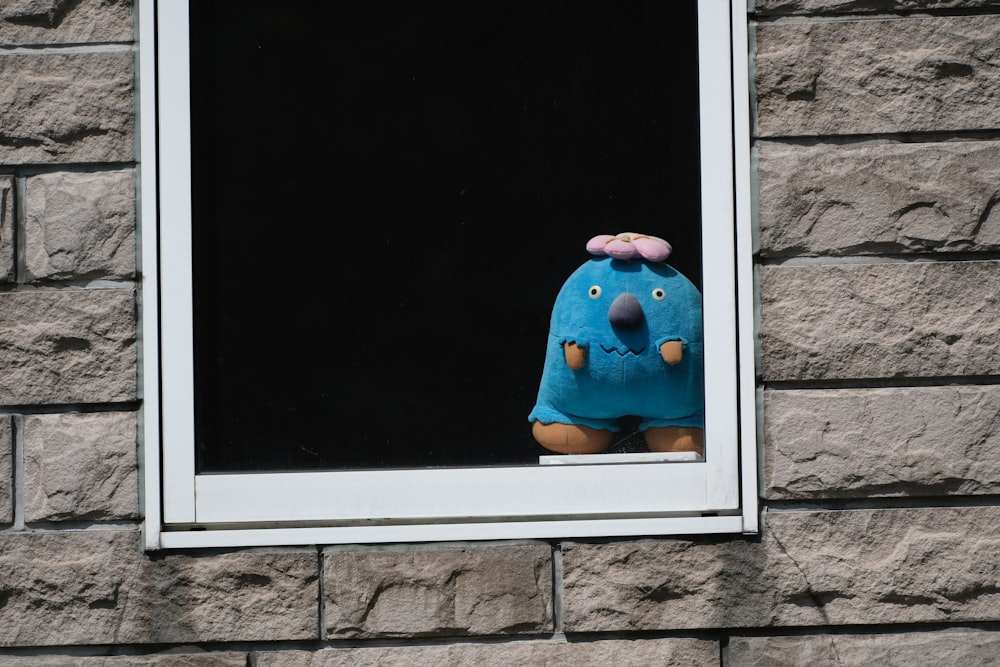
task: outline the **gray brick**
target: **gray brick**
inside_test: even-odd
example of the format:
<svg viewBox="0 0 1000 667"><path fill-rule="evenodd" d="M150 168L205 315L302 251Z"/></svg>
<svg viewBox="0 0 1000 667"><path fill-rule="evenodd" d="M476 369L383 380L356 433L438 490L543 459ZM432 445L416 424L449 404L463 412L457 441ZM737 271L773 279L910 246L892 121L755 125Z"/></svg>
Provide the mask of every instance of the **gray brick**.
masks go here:
<svg viewBox="0 0 1000 667"><path fill-rule="evenodd" d="M0 656L0 667L245 667L247 663L247 654L232 652L188 653L170 652L162 654L105 656L43 656L39 655L23 656Z"/></svg>
<svg viewBox="0 0 1000 667"><path fill-rule="evenodd" d="M13 176L0 175L0 282L11 282L16 279L15 270L15 255L16 251L14 241L15 217L15 184Z"/></svg>
<svg viewBox="0 0 1000 667"><path fill-rule="evenodd" d="M875 254L920 252L995 251L1000 247L1000 161L1000 141L965 141L928 144L886 144L787 146L763 142L759 152L760 249L762 256Z"/></svg>
<svg viewBox="0 0 1000 667"><path fill-rule="evenodd" d="M873 665L884 667L912 667L918 665L942 665L969 667L990 667L996 665L1000 650L1000 632L950 629L942 631L897 633L870 635L831 634L779 637L731 637L729 644L729 664L733 667L796 667L802 665L813 667L867 667Z"/></svg>
<svg viewBox="0 0 1000 667"><path fill-rule="evenodd" d="M11 417L6 415L0 415L0 523L9 523L13 521L13 437Z"/></svg>
<svg viewBox="0 0 1000 667"><path fill-rule="evenodd" d="M682 638L658 639L606 640L581 642L551 641L523 641L502 643L324 649L315 652L297 651L257 652L257 667L410 667L416 665L432 665L436 667L456 667L467 665L482 667L506 667L517 665L560 667L566 665L577 667L646 667L654 664L660 667L716 667L720 664L718 643L710 640Z"/></svg>
<svg viewBox="0 0 1000 667"><path fill-rule="evenodd" d="M303 640L317 638L318 557L314 551L210 553L199 555L145 555L140 552L138 531L76 531L12 532L0 534L0 601L0 645L5 646Z"/></svg>
<svg viewBox="0 0 1000 667"><path fill-rule="evenodd" d="M931 9L972 9L990 7L995 4L995 0L822 0L751 0L752 10L761 15L798 15L840 13L865 13L903 11L921 11Z"/></svg>
<svg viewBox="0 0 1000 667"><path fill-rule="evenodd" d="M123 161L134 159L133 54L129 51L116 52L15 54L0 55L0 88L4 93L0 98L0 163L8 164Z"/></svg>
<svg viewBox="0 0 1000 667"><path fill-rule="evenodd" d="M756 79L758 132L763 137L992 129L1000 125L1000 52L994 47L1000 38L1000 15L809 22L777 22L757 25Z"/></svg>
<svg viewBox="0 0 1000 667"><path fill-rule="evenodd" d="M135 225L135 180L133 171L41 174L26 180L25 247L26 272L29 279L121 279L134 277L136 264Z"/></svg>
<svg viewBox="0 0 1000 667"><path fill-rule="evenodd" d="M949 387L773 391L765 391L766 497L781 499L856 498L883 496L924 496L1000 494L1000 386Z"/></svg>
<svg viewBox="0 0 1000 667"><path fill-rule="evenodd" d="M565 544L563 549L564 581L564 620L566 632L606 632L737 627L821 626L898 623L1000 621L1000 508L993 507L817 511L768 511L761 538L666 539L602 544Z"/></svg>
<svg viewBox="0 0 1000 667"><path fill-rule="evenodd" d="M547 544L503 546L451 547L396 550L369 549L359 550L327 549L324 560L324 597L327 638L386 636L531 634L553 631L551 563L551 549Z"/></svg>
<svg viewBox="0 0 1000 667"><path fill-rule="evenodd" d="M784 380L962 376L1000 373L1000 320L995 316L1000 308L1000 261L972 261L968 262L937 262L762 267L761 272L761 340L764 380Z"/></svg>
<svg viewBox="0 0 1000 667"><path fill-rule="evenodd" d="M25 503L25 520L29 522L45 521L134 519L139 516L137 477L137 421L135 412L30 415L24 417Z"/></svg>
<svg viewBox="0 0 1000 667"><path fill-rule="evenodd" d="M135 308L133 291L128 289L91 289L0 293L0 404L81 403L134 400L136 396Z"/></svg>
<svg viewBox="0 0 1000 667"><path fill-rule="evenodd" d="M21 46L41 44L72 44L94 42L126 42L132 39L132 2L127 0L10 0L5 0L0 6L0 46Z"/></svg>

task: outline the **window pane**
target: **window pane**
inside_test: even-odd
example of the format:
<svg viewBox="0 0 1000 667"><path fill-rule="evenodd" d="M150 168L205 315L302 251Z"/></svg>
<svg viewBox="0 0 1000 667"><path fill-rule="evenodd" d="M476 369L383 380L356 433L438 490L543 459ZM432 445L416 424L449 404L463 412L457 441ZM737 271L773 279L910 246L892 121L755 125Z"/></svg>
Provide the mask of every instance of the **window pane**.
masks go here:
<svg viewBox="0 0 1000 667"><path fill-rule="evenodd" d="M441 2L289 3L205 0L191 3L196 415L198 472L533 463L546 451L533 442L528 422L542 368L550 309L563 280L588 257L583 246L592 235L637 230L666 237L676 248L669 263L700 285L699 169L695 6L693 2Z"/></svg>

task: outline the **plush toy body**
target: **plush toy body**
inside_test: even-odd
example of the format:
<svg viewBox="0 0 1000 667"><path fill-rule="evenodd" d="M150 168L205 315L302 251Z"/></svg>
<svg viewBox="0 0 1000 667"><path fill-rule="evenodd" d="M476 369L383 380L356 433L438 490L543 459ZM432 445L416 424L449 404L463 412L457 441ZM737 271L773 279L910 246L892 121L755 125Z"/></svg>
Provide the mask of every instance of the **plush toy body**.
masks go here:
<svg viewBox="0 0 1000 667"><path fill-rule="evenodd" d="M700 292L687 278L662 261L671 250L664 240L635 233L592 238L587 249L599 256L583 264L565 281L553 307L545 362L536 405L529 416L536 439L548 449L566 453L592 453L604 450L620 427L618 421L623 416L637 416L650 448L659 451L701 451L704 424L702 314Z"/></svg>

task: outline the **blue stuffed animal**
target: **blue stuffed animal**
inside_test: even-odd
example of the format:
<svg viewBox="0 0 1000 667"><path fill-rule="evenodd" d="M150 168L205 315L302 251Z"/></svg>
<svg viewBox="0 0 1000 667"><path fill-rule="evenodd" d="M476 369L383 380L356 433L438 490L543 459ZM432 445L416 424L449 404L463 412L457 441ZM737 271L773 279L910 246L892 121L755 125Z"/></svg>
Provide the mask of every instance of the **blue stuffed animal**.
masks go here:
<svg viewBox="0 0 1000 667"><path fill-rule="evenodd" d="M595 257L578 268L563 284L552 311L546 356L536 405L528 417L536 441L547 449L561 453L598 453L608 448L623 416L640 417L640 428L651 451L703 451L704 406L702 298L695 285L665 262L672 246L661 238L640 234L626 233L593 237L586 247Z"/></svg>

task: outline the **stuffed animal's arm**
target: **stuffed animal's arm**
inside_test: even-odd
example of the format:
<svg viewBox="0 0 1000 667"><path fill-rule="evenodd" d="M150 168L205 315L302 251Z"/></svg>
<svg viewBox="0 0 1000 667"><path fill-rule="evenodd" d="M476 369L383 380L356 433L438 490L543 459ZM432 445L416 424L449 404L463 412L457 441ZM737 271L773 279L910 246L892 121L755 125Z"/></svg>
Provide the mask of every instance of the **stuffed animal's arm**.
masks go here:
<svg viewBox="0 0 1000 667"><path fill-rule="evenodd" d="M659 347L661 357L665 363L672 366L681 362L683 358L683 350L684 342L675 338L674 340L667 340L661 343Z"/></svg>
<svg viewBox="0 0 1000 667"><path fill-rule="evenodd" d="M572 342L568 341L563 343L564 354L567 365L574 370L579 370L583 368L586 362L587 348L579 345L574 341Z"/></svg>

